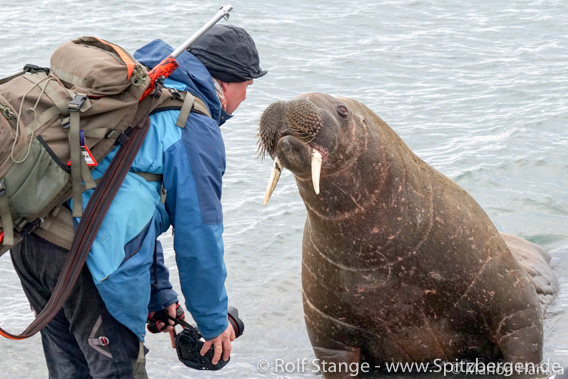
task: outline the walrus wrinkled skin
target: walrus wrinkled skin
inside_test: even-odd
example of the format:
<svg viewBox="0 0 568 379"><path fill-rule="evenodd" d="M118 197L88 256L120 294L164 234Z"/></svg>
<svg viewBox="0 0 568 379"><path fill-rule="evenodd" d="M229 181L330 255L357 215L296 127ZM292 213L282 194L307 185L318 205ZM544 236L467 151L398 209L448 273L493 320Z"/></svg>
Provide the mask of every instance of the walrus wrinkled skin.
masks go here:
<svg viewBox="0 0 568 379"><path fill-rule="evenodd" d="M440 359L452 362L458 359L475 358L516 362L540 362L542 358L543 332L543 308L530 277L513 256L504 240L480 206L460 187L417 157L387 124L363 104L347 98L337 98L321 93L309 93L285 102L277 102L267 108L260 120L259 139L260 151L278 159L278 164L292 171L307 210L303 241L302 265L303 303L307 330L317 358L329 362L369 362L371 367L387 362L426 362ZM322 160L318 195L312 182L311 159L316 151ZM548 270L548 290L554 294L554 274ZM350 377L350 373L323 373L327 377ZM525 240L513 238L522 251ZM539 264L548 266L544 258Z"/></svg>

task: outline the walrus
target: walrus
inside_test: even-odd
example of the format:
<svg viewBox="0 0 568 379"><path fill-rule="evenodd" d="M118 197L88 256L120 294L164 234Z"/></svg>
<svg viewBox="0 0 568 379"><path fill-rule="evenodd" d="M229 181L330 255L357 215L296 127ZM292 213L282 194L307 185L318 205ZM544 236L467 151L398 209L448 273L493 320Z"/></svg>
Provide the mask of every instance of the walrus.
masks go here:
<svg viewBox="0 0 568 379"><path fill-rule="evenodd" d="M392 129L368 107L354 100L320 93L308 93L292 99L271 104L261 115L259 130L259 154L274 158L274 167L265 197L265 206L275 187L280 173L284 167L293 173L307 212L302 247L302 272L303 304L307 330L316 358L329 363L328 367L348 367L352 363L368 362L371 367L379 367L385 362L431 362L439 359L450 362L457 360L478 358L487 361L527 362L538 363L542 360L544 310L558 290L558 284L540 247L515 236L508 237L516 253L526 256L525 265L537 267L532 271L535 281L519 263L487 215L467 192L415 155ZM325 377L352 377L353 372L323 372Z"/></svg>

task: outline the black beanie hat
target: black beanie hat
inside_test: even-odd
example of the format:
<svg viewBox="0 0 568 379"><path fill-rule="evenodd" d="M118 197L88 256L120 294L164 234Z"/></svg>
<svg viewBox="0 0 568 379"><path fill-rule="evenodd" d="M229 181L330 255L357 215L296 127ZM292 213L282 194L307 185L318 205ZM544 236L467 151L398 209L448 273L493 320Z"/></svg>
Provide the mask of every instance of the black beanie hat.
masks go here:
<svg viewBox="0 0 568 379"><path fill-rule="evenodd" d="M218 24L211 28L188 48L188 51L194 55L208 70L212 77L228 83L235 82L242 82L258 78L268 73L259 67L259 56L252 37L243 29L232 25Z"/></svg>

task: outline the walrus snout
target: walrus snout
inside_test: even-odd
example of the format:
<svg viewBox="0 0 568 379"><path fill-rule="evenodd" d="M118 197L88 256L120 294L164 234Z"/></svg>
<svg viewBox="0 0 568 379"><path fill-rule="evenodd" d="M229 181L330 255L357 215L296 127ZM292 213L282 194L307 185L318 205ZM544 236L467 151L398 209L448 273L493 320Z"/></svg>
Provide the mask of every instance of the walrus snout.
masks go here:
<svg viewBox="0 0 568 379"><path fill-rule="evenodd" d="M313 140L321 129L323 122L318 107L308 99L300 98L288 102L280 101L274 103L268 106L261 116L258 137L258 144L259 156L264 156L267 154L274 158L277 142L282 136L290 134L307 144Z"/></svg>
<svg viewBox="0 0 568 379"><path fill-rule="evenodd" d="M318 107L307 98L298 98L287 102L280 101L272 104L263 112L260 121L260 126L258 135L259 155L264 157L267 153L274 158L274 165L265 195L264 205L266 205L276 186L283 166L276 154L277 147L282 138L293 139L305 146L312 142L322 128L323 121ZM309 149L311 157L311 170L314 190L318 195L322 160L322 154L316 149ZM296 157L298 161L302 161L301 157Z"/></svg>
<svg viewBox="0 0 568 379"><path fill-rule="evenodd" d="M307 98L300 98L289 101L286 105L285 115L287 124L294 135L306 143L310 143L316 136L320 130L323 122L321 117L319 108Z"/></svg>
<svg viewBox="0 0 568 379"><path fill-rule="evenodd" d="M323 123L319 108L313 102L306 98L300 98L289 101L286 108L286 119L288 124L294 135L307 144L311 143L320 131ZM319 194L320 190L319 186L322 160L322 154L316 149L311 149L311 170L313 187L316 194Z"/></svg>

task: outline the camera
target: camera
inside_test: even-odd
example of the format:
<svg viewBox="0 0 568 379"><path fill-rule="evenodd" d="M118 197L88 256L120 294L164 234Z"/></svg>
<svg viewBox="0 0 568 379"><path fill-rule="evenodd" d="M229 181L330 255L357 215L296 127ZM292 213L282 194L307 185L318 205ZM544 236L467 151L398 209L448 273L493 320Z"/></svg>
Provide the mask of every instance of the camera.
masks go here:
<svg viewBox="0 0 568 379"><path fill-rule="evenodd" d="M198 329L188 324L182 323L185 329L175 337L175 345L179 360L187 366L194 369L203 370L220 370L231 360L224 361L221 358L218 363L213 365L212 361L214 353L214 349L212 345L210 349L203 357L200 352L204 343L204 339ZM228 319L235 332L237 338L244 332L244 323L238 316L238 310L233 307L228 307Z"/></svg>

